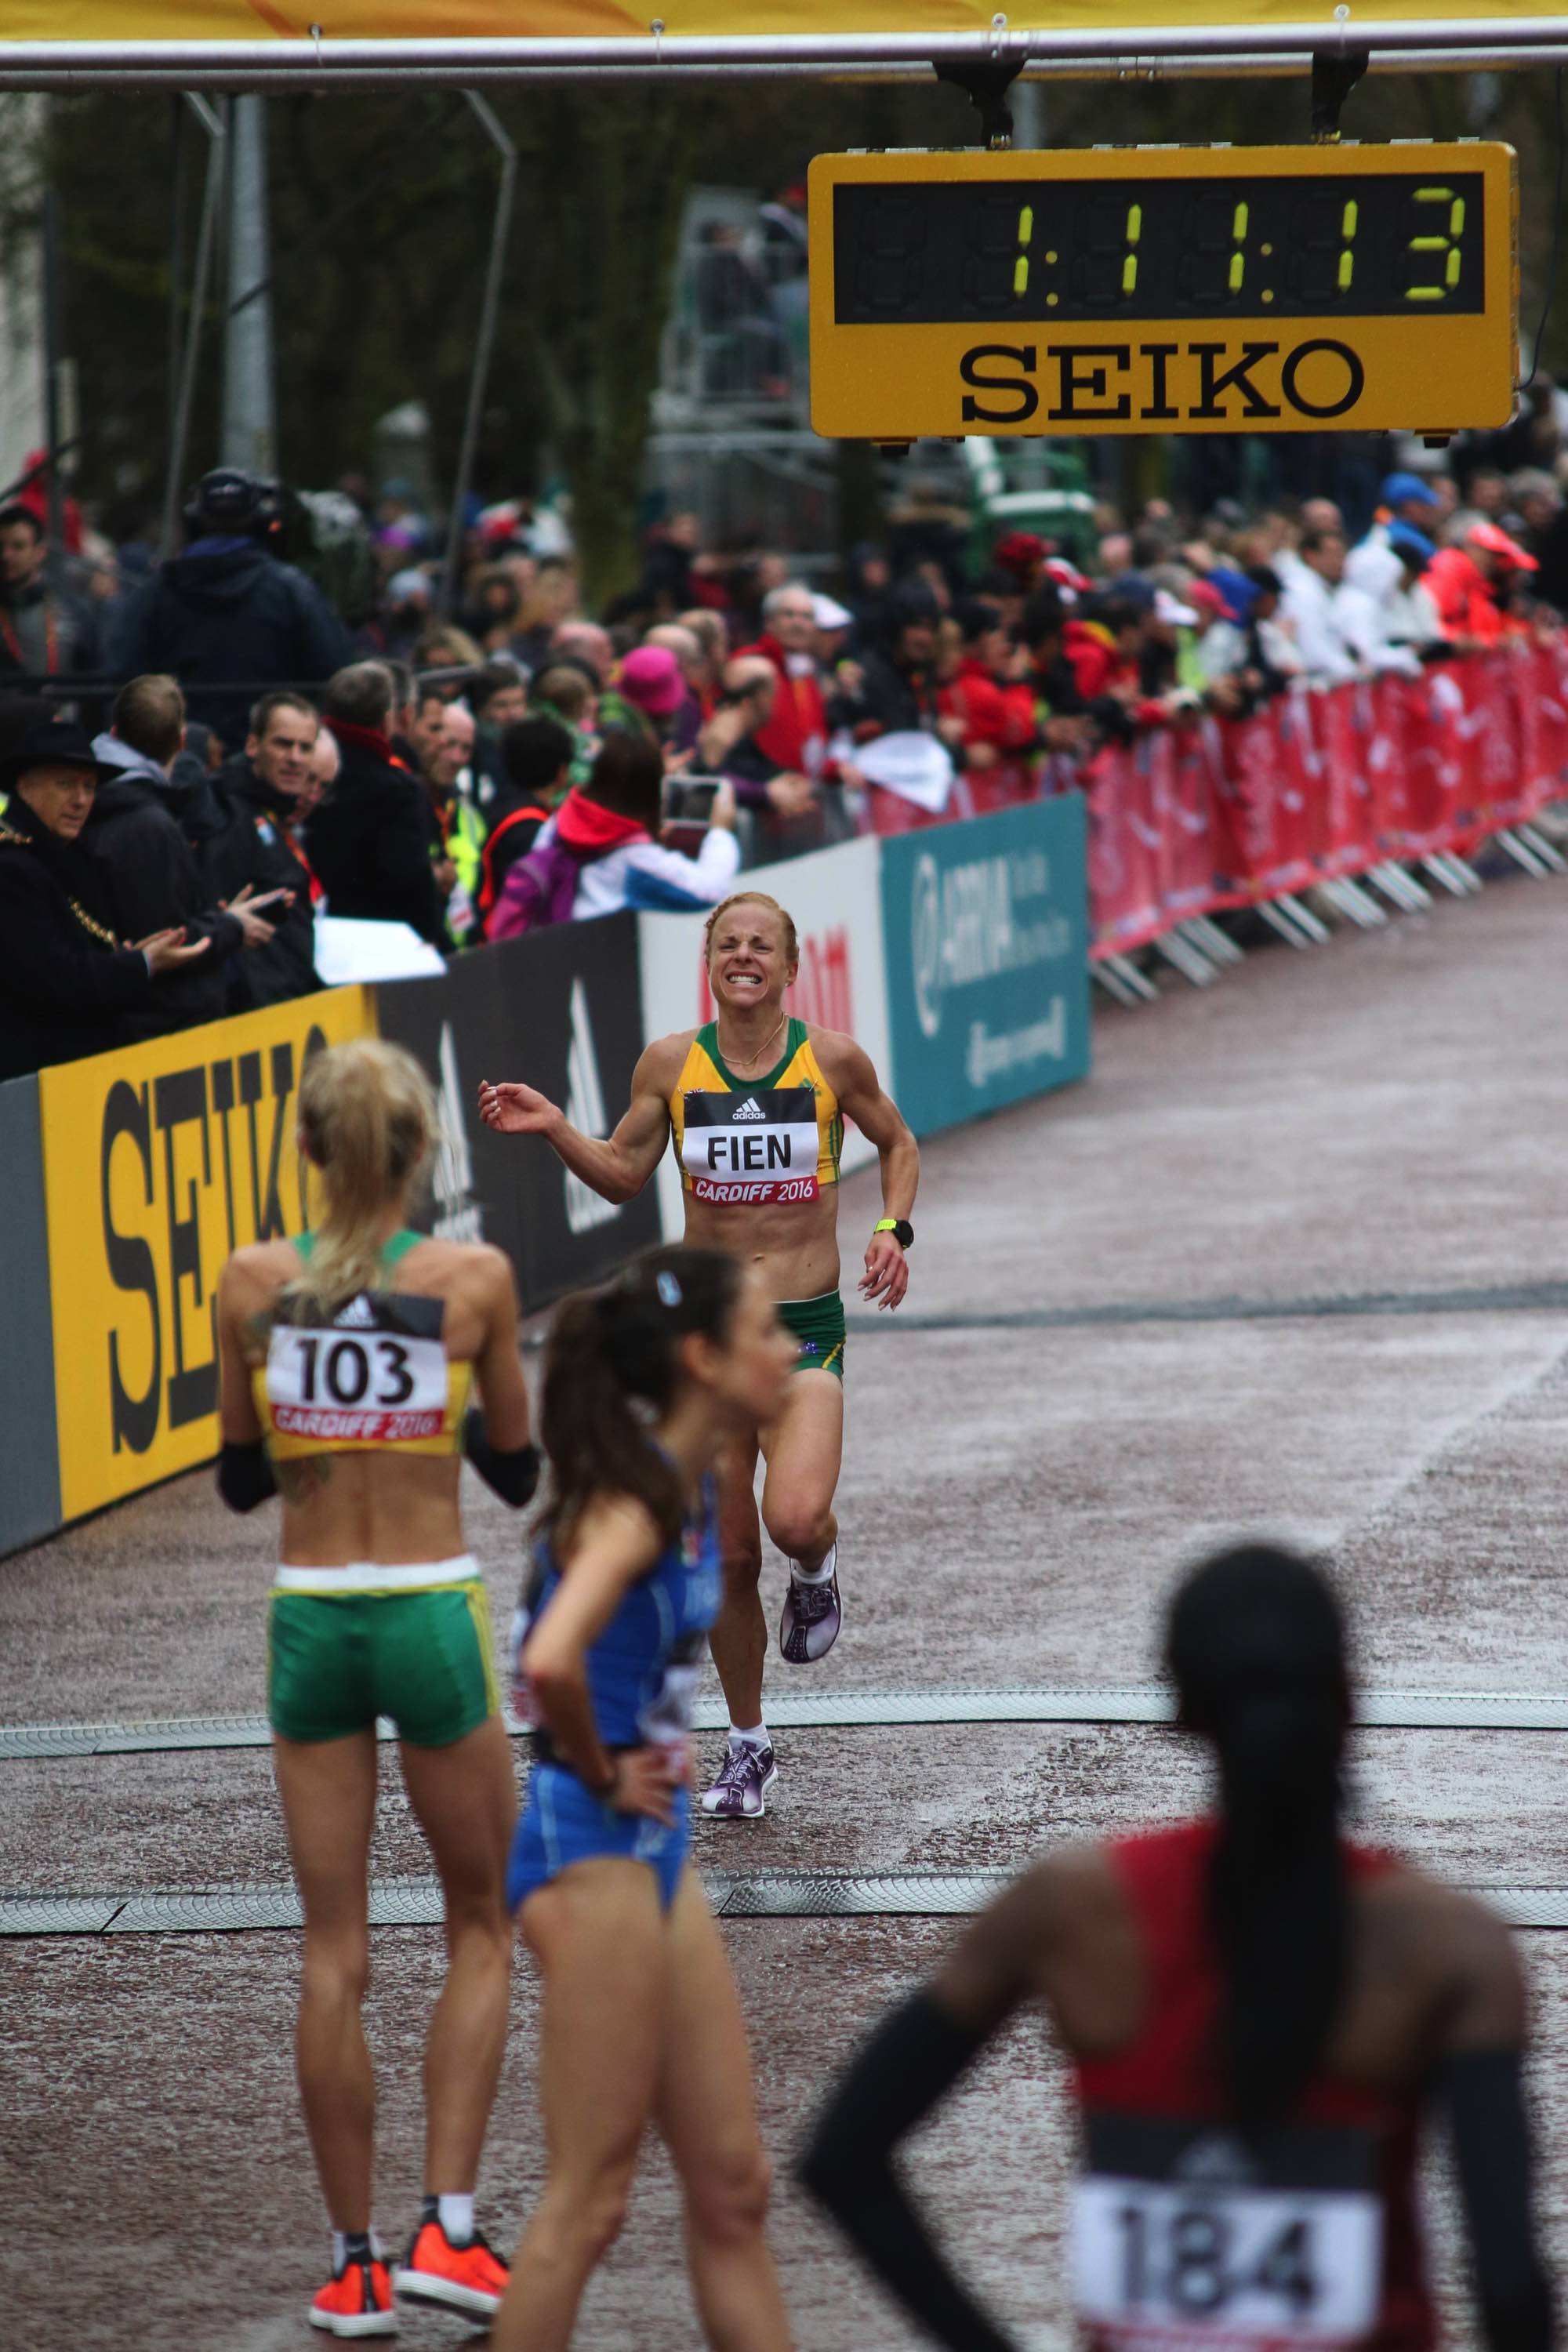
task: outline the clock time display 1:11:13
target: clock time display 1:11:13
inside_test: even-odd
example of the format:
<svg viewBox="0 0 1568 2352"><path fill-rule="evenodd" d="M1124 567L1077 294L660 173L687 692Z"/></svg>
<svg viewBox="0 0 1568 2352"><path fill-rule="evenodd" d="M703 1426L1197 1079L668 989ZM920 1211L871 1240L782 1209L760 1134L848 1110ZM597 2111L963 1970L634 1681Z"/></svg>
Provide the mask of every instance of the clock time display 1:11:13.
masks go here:
<svg viewBox="0 0 1568 2352"><path fill-rule="evenodd" d="M1142 178L840 184L834 191L834 312L838 325L1298 317L1476 315L1485 308L1482 174L1335 173L1316 175L1226 174L1206 179Z"/></svg>

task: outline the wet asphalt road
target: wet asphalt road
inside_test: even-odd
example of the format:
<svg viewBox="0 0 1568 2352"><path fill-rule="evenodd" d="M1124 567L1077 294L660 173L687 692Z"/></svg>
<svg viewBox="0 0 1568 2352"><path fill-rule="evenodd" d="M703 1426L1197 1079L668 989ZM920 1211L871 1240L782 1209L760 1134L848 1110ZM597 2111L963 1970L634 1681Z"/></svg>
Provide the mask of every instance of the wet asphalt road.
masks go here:
<svg viewBox="0 0 1568 2352"><path fill-rule="evenodd" d="M1568 1140L1568 885L1500 882L1483 896L1310 954L1258 953L1213 990L1100 1018L1091 1084L928 1145L908 1323L852 1332L844 1521L847 1630L813 1686L890 1690L1145 1681L1153 1672L1158 1602L1178 1565L1215 1538L1267 1529L1331 1549L1352 1607L1365 1679L1391 1688L1567 1691L1568 1322L1562 1171ZM294 2347L320 2269L321 2221L290 2080L289 2030L299 1939L278 1934L18 1940L2 1944L0 2337L26 2347ZM774 1811L755 1827L701 1830L700 1858L716 1867L961 1869L1016 1864L1047 1843L1182 1813L1201 1798L1198 1768L1173 1732L1140 1725L949 1725L787 1732ZM0 1565L0 1725L258 1711L269 1517L229 1518L202 1473ZM288 1865L263 1750L0 1761L0 1892L144 1890L284 1878ZM1026 2334L1061 2337L1057 2255L1067 2154L1057 2062L1033 2028L1017 2031L928 2136L914 2162L972 2269ZM1354 1776L1361 1830L1468 1883L1568 1884L1562 1734L1447 1729L1363 1733ZM769 2147L786 2158L827 2067L952 1939L951 1922L738 1920L725 1927L751 2024ZM382 2078L379 2226L401 2234L418 2195L418 2043L440 1969L434 1930L379 1930L370 2023ZM626 2235L591 2294L578 2340L588 2352L687 2352L696 2343L666 2168L651 2155ZM786 2189L775 2218L803 2352L892 2352L915 2341ZM1568 1935L1521 1937L1535 1993L1550 2229L1568 2264ZM525 1962L481 2200L494 2236L512 2234L541 2175L531 2087L536 1991ZM469 1525L503 1625L520 1559L516 1521L474 1484ZM386 1756L376 1871L427 1869ZM459 2323L414 2316L401 2340L418 2347L464 2341ZM870 1225L874 1195L862 1178L846 1187L846 1238ZM1078 1325L1014 1320L1072 1310L1121 1310ZM1331 1304L1372 1296L1385 1311L1333 1315Z"/></svg>

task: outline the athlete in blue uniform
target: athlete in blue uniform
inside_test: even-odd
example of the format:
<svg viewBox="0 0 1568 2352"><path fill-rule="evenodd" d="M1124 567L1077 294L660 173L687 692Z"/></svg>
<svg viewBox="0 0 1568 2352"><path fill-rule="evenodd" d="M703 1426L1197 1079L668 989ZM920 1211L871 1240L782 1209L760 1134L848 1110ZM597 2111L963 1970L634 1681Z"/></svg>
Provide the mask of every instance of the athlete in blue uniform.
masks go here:
<svg viewBox="0 0 1568 2352"><path fill-rule="evenodd" d="M721 1591L712 1463L736 1432L767 1424L779 1411L796 1349L757 1277L723 1252L677 1248L650 1253L607 1291L566 1301L554 1321L545 1374L541 1433L556 1483L514 1640L519 1709L533 1726L537 1762L510 1862L507 1890L545 1980L539 2079L550 2166L491 2335L496 2352L564 2352L587 2279L617 2234L647 2123L661 2131L683 2185L689 2268L706 2343L721 2352L789 2352L790 2332L763 2227L770 2179L755 2126L746 2040L726 1955L689 1857L691 1695Z"/></svg>

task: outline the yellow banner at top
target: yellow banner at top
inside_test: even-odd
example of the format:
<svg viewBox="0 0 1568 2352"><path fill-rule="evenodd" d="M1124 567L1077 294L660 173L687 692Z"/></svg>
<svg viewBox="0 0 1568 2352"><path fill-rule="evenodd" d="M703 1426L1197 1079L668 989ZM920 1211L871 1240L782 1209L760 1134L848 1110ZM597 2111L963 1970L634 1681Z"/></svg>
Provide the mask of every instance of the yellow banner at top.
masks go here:
<svg viewBox="0 0 1568 2352"><path fill-rule="evenodd" d="M324 58L341 42L495 38L509 42L649 40L657 19L664 56L674 62L683 44L751 38L803 44L821 39L989 33L996 19L990 0L639 0L624 6L612 0L12 0L0 13L0 42L42 41L54 47L86 42L311 42L319 32ZM1027 8L1005 20L1013 43L1025 33L1093 35L1114 55L1138 28L1251 27L1274 33L1297 26L1336 46L1378 26L1485 21L1499 27L1563 16L1568 0L1360 0L1342 16L1322 0L1031 0Z"/></svg>

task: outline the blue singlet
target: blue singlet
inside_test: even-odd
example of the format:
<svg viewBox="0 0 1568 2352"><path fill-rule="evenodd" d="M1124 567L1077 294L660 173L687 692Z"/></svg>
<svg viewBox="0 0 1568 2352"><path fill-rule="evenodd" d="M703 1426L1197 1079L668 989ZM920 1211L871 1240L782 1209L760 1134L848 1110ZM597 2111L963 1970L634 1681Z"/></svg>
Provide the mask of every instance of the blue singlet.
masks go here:
<svg viewBox="0 0 1568 2352"><path fill-rule="evenodd" d="M598 1737L611 1752L654 1742L683 1743L689 1731L698 1675L721 1595L716 1481L704 1479L700 1510L621 1602L611 1621L586 1654L586 1676ZM689 1850L689 1793L683 1785L675 1792L673 1825L617 1811L593 1795L571 1769L553 1757L543 1735L535 1735L539 1754L509 1862L506 1895L512 1910L573 1863L602 1854L646 1861L656 1873L663 1908L670 1906ZM512 1629L514 1667L529 1632L545 1612L563 1579L548 1546L540 1545L525 1605ZM525 1724L538 1719L519 1672L516 1710Z"/></svg>

